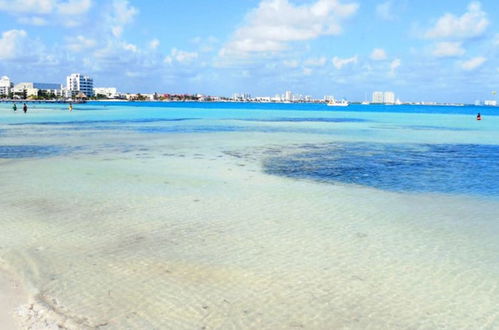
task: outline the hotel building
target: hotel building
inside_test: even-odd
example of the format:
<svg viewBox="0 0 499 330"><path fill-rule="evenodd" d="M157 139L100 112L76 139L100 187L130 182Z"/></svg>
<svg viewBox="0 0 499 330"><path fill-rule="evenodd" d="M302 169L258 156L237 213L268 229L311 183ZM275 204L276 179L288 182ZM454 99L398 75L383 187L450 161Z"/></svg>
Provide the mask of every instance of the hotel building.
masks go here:
<svg viewBox="0 0 499 330"><path fill-rule="evenodd" d="M62 84L48 83L24 82L16 84L13 88L12 91L15 95L19 97L24 98L32 96L38 96L40 91L47 94L53 94L56 96L61 96Z"/></svg>
<svg viewBox="0 0 499 330"><path fill-rule="evenodd" d="M102 95L110 99L114 99L119 97L120 95L117 90L117 88L109 87L100 87L96 88L93 88L94 95L97 96Z"/></svg>
<svg viewBox="0 0 499 330"><path fill-rule="evenodd" d="M391 91L384 91L386 92L378 91L374 91L372 97L372 103L377 104L396 104L395 93Z"/></svg>
<svg viewBox="0 0 499 330"><path fill-rule="evenodd" d="M379 104L385 103L384 102L384 93L380 91L374 91L372 97L372 103Z"/></svg>
<svg viewBox="0 0 499 330"><path fill-rule="evenodd" d="M10 77L4 76L0 78L0 96L8 96L11 91L12 87L13 89L13 84L9 78Z"/></svg>
<svg viewBox="0 0 499 330"><path fill-rule="evenodd" d="M383 100L385 104L395 104L395 96L394 92L388 91L386 92L384 92L384 96Z"/></svg>
<svg viewBox="0 0 499 330"><path fill-rule="evenodd" d="M86 97L94 97L93 83L93 79L91 77L77 73L74 73L67 77L67 90L72 98L82 92Z"/></svg>

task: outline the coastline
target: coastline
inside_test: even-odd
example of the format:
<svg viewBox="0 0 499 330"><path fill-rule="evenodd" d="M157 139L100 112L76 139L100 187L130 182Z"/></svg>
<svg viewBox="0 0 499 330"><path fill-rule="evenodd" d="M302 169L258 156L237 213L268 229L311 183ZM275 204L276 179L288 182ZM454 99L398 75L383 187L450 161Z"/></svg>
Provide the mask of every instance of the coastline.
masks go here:
<svg viewBox="0 0 499 330"><path fill-rule="evenodd" d="M32 296L20 280L11 273L3 269L0 269L0 329L16 330L27 329L77 329L78 325L56 311L45 301L38 295Z"/></svg>
<svg viewBox="0 0 499 330"><path fill-rule="evenodd" d="M43 100L23 99L0 99L0 103L31 103L29 104L36 103L59 104L71 104L69 103L78 104L82 104L86 103L86 101L74 100L76 101L64 100Z"/></svg>
<svg viewBox="0 0 499 330"><path fill-rule="evenodd" d="M47 125L23 129L6 127L7 141L49 146L63 141L66 147L78 145L81 149L44 158L29 157L1 166L4 177L0 239L6 268L25 285L29 299L14 312L23 329L152 328L341 328L463 328L494 327L496 305L496 226L484 233L481 229L494 222L499 204L457 196L390 192L362 186L323 183L312 180L296 180L266 172L263 161L270 157L322 150L317 145L361 138L372 122L323 122L323 118L333 118L337 115L280 112L278 118L300 118L303 122L269 122L244 122L207 119L189 122L124 123L108 131L99 124L85 125ZM439 130L421 130L419 125L408 139L404 134L402 142L426 142ZM447 129L445 143L471 142L459 129L453 135ZM368 114L359 118L390 123L395 116ZM392 141L397 135L387 137L374 128L369 138ZM333 135L320 134L324 129L352 131L356 134ZM128 120L126 108L122 114L98 119ZM432 124L429 117L419 116L421 126ZM397 128L412 124L412 120L399 119ZM455 121L445 127L459 128L461 118ZM484 134L478 142L497 140ZM18 151L5 149L7 156ZM248 118L259 118L248 112ZM170 118L178 118L174 111Z"/></svg>
<svg viewBox="0 0 499 330"><path fill-rule="evenodd" d="M24 289L19 281L10 273L4 270L0 270L0 328L5 329L21 329L20 324L20 319L16 318L16 313L22 306L27 305L29 300L27 292Z"/></svg>

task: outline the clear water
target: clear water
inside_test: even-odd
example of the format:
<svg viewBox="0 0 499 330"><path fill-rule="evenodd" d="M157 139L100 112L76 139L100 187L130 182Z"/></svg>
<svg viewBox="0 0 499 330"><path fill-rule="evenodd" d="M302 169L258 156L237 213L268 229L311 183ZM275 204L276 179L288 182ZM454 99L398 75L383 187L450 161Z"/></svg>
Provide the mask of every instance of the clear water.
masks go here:
<svg viewBox="0 0 499 330"><path fill-rule="evenodd" d="M13 112L8 104L0 104L0 266L16 273L32 293L38 315L24 317L27 324L55 320L69 328L259 328L274 329L305 328L402 328L499 329L499 203L498 198L499 110L485 107L355 106L340 110L322 105L294 104L160 103L87 103L70 112L65 105L31 105L27 114ZM482 113L483 121L475 121L476 112Z"/></svg>
<svg viewBox="0 0 499 330"><path fill-rule="evenodd" d="M435 192L451 194L465 194L499 198L499 146L495 145L439 144L401 144L343 143L304 147L305 151L289 156L269 158L265 163L266 173L277 174L295 178L306 178L330 183L340 182L368 186L379 189L406 192Z"/></svg>

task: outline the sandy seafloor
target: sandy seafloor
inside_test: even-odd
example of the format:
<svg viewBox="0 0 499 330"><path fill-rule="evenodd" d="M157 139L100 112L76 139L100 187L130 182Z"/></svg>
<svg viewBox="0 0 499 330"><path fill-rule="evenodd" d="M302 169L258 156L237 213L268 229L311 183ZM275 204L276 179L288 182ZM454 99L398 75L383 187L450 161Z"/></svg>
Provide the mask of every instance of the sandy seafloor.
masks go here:
<svg viewBox="0 0 499 330"><path fill-rule="evenodd" d="M81 106L71 113L50 107L34 109L25 116L0 105L0 268L11 273L31 297L14 311L21 328L121 329L499 329L499 201L497 196L385 190L356 184L330 183L269 174L262 167L268 157L297 153L305 148L333 142L462 143L499 144L498 117L488 116L482 126L467 130L444 129L477 125L468 115L280 111L247 112L195 109L147 109L118 107L100 111L98 105ZM238 116L246 118L283 117L308 118L304 121L240 121ZM194 118L187 121L129 121L128 118ZM367 121L316 121L312 118L361 118ZM442 129L420 129L438 124Z"/></svg>

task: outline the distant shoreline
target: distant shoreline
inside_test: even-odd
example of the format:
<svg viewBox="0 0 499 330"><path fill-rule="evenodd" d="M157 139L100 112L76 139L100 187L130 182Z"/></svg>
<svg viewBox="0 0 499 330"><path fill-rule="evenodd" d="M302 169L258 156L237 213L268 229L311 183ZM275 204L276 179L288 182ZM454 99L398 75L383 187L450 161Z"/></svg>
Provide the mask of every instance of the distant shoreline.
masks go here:
<svg viewBox="0 0 499 330"><path fill-rule="evenodd" d="M250 104L322 104L326 105L328 103L323 101L307 102L302 101L292 102L278 102L274 101L270 102L260 101L246 101L224 100L135 100L113 99L85 100L72 101L68 100L41 100L19 99L0 99L0 103L18 103L41 104L84 104L89 102L108 103L114 102L119 103L227 103ZM449 107L461 107L465 106L488 107L494 108L498 106L481 105L460 103L409 103L395 104L373 103L351 102L350 105L375 106L429 106L436 107L440 106Z"/></svg>
<svg viewBox="0 0 499 330"><path fill-rule="evenodd" d="M88 101L78 101L58 100L39 100L19 99L0 99L0 103L38 103L59 104L70 104L68 103L79 104L85 103Z"/></svg>
<svg viewBox="0 0 499 330"><path fill-rule="evenodd" d="M100 102L104 103L109 102L136 103L227 103L250 104L322 104L326 105L328 103L323 101L319 102L299 102L301 101L293 102L278 102L274 101L270 102L258 101L245 101L223 100L153 100L134 100L112 99L103 99L99 100L89 100L86 102ZM478 106L474 104L456 103L409 103L395 104L373 103L365 104L361 102L351 102L350 105L377 106L438 106L453 107L474 106ZM478 107L489 107L481 105Z"/></svg>

